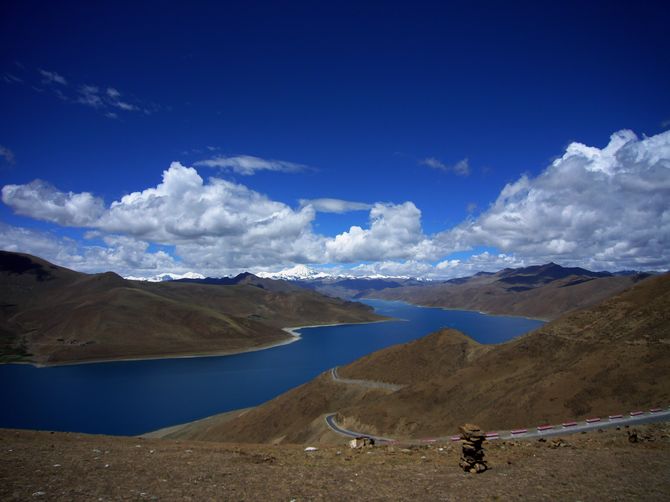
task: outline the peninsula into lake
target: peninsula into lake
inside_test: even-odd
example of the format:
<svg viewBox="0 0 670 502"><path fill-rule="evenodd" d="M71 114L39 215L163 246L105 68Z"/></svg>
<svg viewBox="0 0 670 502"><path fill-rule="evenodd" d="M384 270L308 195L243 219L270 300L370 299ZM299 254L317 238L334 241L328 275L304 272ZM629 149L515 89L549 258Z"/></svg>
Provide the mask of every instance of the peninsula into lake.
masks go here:
<svg viewBox="0 0 670 502"><path fill-rule="evenodd" d="M193 283L177 281L154 283L127 280L114 273L86 274L63 268L31 255L1 251L0 256L0 303L4 312L0 319L0 361L50 365L98 361L238 353L266 348L290 342L294 337L282 329L287 326L295 326L378 321L384 319L366 305L330 297L281 280L263 279L247 273L226 280L226 284Z"/></svg>

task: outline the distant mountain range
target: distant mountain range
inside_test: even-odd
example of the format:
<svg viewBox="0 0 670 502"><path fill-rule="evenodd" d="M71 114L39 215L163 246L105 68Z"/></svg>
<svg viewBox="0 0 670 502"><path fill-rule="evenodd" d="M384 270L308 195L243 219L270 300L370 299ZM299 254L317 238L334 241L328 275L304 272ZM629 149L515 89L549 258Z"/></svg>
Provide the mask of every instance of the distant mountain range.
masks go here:
<svg viewBox="0 0 670 502"><path fill-rule="evenodd" d="M337 280L346 279L391 279L400 280L411 279L407 276L398 277L376 274L365 276L359 276L350 274L336 273L327 273L323 271L317 271L305 265L299 264L292 267L276 272L259 272L255 274L257 277L276 280L297 281ZM159 282L184 279L202 279L207 278L201 274L193 272L188 272L184 274L163 273L148 277L132 276L125 276L124 278L130 280L154 282ZM224 279L233 277L222 277L216 279Z"/></svg>
<svg viewBox="0 0 670 502"><path fill-rule="evenodd" d="M379 318L369 308L345 299L375 298L404 301L421 305L476 310L498 314L520 315L550 319L572 310L592 305L644 279L649 274L594 272L579 268L566 268L553 263L516 269L507 269L439 282L402 278L378 278L324 277L304 267L295 267L284 276L300 276L299 280L280 280L243 273L231 278L206 278L193 274L159 276L160 282L126 280L111 272L89 275L62 268L35 257L16 253L0 252L0 356L51 363L124 357L143 357L176 354L239 351L285 341L288 337L280 328L292 325L366 321Z"/></svg>
<svg viewBox="0 0 670 502"><path fill-rule="evenodd" d="M507 268L495 273L480 272L470 276L441 281L428 281L409 278L375 278L329 277L295 279L291 282L327 295L349 299L375 298L401 301L426 306L473 310L496 314L517 315L547 319L552 319L568 311L589 306L627 288L642 279L649 277L649 273L626 272L616 273L591 271L576 267L563 267L554 263L513 269Z"/></svg>
<svg viewBox="0 0 670 502"><path fill-rule="evenodd" d="M356 280L376 280L402 284L407 281L417 283L438 283L447 282L451 283L461 281L470 277L443 280L409 276L401 276L378 274L363 275L357 274L347 274L340 271L330 273L323 270L316 270L303 264L299 264L276 272L261 272L255 273L256 277L297 282L336 282L349 279ZM148 277L132 276L125 276L124 278L130 280L157 282L186 279L205 279L204 275L194 272L188 272L183 274L167 273L167 272ZM579 275L579 270L590 274L615 275L636 275L643 272L628 270L613 272L593 272L580 268L570 268L560 267L564 270L573 271ZM495 272L477 272L474 276L485 275L493 275ZM655 276L661 272L645 272ZM538 268L543 266L534 266L526 269ZM233 277L222 277L216 279L224 279Z"/></svg>
<svg viewBox="0 0 670 502"><path fill-rule="evenodd" d="M148 277L130 276L124 276L124 279L129 280L139 281L156 282L162 282L185 279L203 279L207 278L204 275L192 272L188 272L184 274L164 273Z"/></svg>
<svg viewBox="0 0 670 502"><path fill-rule="evenodd" d="M607 272L594 272L581 268L568 268L552 263L514 269L504 269L496 273L479 273L473 276L453 279L448 281L403 285L386 289L362 291L356 298L367 297L402 301L427 306L474 310L495 314L516 315L548 319L553 319L569 311L590 306L611 296L650 276L648 273L614 274Z"/></svg>
<svg viewBox="0 0 670 502"><path fill-rule="evenodd" d="M261 272L256 275L266 278L295 281L306 280L317 280L332 277L333 276L324 272L315 270L301 264L295 266L278 272L271 273L269 272Z"/></svg>
<svg viewBox="0 0 670 502"><path fill-rule="evenodd" d="M473 310L494 314L515 315L547 319L552 319L573 309L588 307L620 291L653 274L632 271L614 272L594 272L580 267L564 267L553 263L521 268L507 268L495 273L489 272L480 272L470 276L441 281L429 281L412 278L331 276L300 265L275 274L241 274L235 277L211 278L198 277L194 274L187 278L174 277L173 281L205 284L234 285L251 276L257 285L264 285L263 281L278 281L283 289L289 284L312 290L328 296L351 300L372 298L401 301L426 306Z"/></svg>
<svg viewBox="0 0 670 502"><path fill-rule="evenodd" d="M338 369L341 378L393 383L403 385L400 390L373 389L334 382L329 372L260 406L247 411L189 424L168 437L236 442L301 443L334 440L324 424L324 414L338 412L337 422L350 429L376 435L399 438L443 437L455 433L458 426L466 422L476 423L489 431L612 414L657 406L666 406L670 399L670 274L648 278L619 294L588 308L569 313L531 333L499 345L481 345L458 331L446 329L406 344L394 346L371 354ZM518 271L501 271L495 280L516 277L509 286L545 284L546 277L564 281L587 276L586 271L573 269L566 272L551 264ZM492 279L486 273L471 280ZM608 279L595 275L592 280Z"/></svg>
<svg viewBox="0 0 670 502"><path fill-rule="evenodd" d="M34 256L0 251L0 362L21 360L47 364L108 359L158 357L162 356L235 352L265 347L293 339L281 328L289 326L343 322L361 322L381 319L370 308L362 304L329 297L288 282L261 278L246 273L232 279L214 280L191 278L161 282L142 282L126 280L114 273L85 274L57 266Z"/></svg>

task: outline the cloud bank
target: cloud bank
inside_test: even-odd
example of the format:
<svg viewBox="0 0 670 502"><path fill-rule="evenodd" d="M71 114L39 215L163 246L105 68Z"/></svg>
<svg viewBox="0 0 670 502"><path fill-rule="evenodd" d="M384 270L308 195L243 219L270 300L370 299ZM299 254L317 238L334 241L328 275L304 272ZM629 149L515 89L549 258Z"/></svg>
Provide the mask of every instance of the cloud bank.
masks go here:
<svg viewBox="0 0 670 502"><path fill-rule="evenodd" d="M109 205L93 194L65 192L39 179L25 185L7 185L2 188L2 200L18 214L62 226L86 228L103 237L103 243L95 246L25 233L34 232L5 225L0 243L5 248L41 251L46 258L61 257L61 264L82 269L83 259L128 273L163 266L173 272L193 271L215 275L243 269L274 270L297 264L338 265L355 274L372 273L446 278L480 271L550 261L596 269L668 269L670 257L670 131L641 139L629 130L615 132L604 149L572 142L562 154L536 177L524 176L504 187L494 202L477 217L469 217L457 226L428 236L421 225L422 211L412 202L366 204L329 198L301 200L297 208L273 199L244 185L214 176L205 181L195 169L174 161L164 173L160 184L125 196ZM317 234L312 227L318 212L342 213L369 210L368 223L331 236ZM248 165L225 158L230 171L252 173L266 165L251 156ZM174 249L174 255L149 250L152 243ZM459 250L472 253L468 258L453 256Z"/></svg>
<svg viewBox="0 0 670 502"><path fill-rule="evenodd" d="M504 252L512 252L535 261L551 260L581 264L601 268L668 268L670 258L670 132L639 140L632 131L624 130L612 135L609 143L603 150L576 142L569 145L564 154L535 178L523 176L515 182L505 186L492 206L481 215L435 237L442 249L467 249L479 245L492 246Z"/></svg>

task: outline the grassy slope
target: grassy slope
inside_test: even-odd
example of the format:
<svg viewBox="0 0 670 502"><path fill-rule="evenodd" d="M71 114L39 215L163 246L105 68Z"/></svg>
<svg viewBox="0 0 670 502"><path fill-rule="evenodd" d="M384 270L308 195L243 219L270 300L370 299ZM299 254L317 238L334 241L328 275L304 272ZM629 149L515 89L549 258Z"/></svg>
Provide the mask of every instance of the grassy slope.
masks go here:
<svg viewBox="0 0 670 502"><path fill-rule="evenodd" d="M405 437L439 436L453 433L463 422L474 422L488 429L499 429L625 411L637 408L670 403L670 274L648 279L629 290L594 307L569 314L531 333L506 343L494 346L483 346L454 330L443 330L408 344L396 346L374 353L340 369L340 376L408 384L397 392L367 391L331 381L327 373L199 437L215 440L261 442L277 441L302 442L319 438L316 426L327 412L338 412L345 426L371 433Z"/></svg>
<svg viewBox="0 0 670 502"><path fill-rule="evenodd" d="M362 423L368 423L380 429L402 434L436 434L453 429L465 420L472 420L487 428L501 428L574 417L625 411L630 408L670 403L670 275L650 279L596 307L569 314L529 334L504 344L483 350L471 341L457 365L441 360L441 352L433 348L434 342L426 340L408 349L409 358L403 357L404 348L394 348L367 361L359 361L341 371L342 375L357 378L372 378L385 376L410 385L396 393L371 403L345 408L340 413ZM421 355L432 362L431 373L424 378L415 378L409 368ZM384 362L395 351L399 360L394 369ZM454 333L447 331L430 336L439 339L455 337Z"/></svg>

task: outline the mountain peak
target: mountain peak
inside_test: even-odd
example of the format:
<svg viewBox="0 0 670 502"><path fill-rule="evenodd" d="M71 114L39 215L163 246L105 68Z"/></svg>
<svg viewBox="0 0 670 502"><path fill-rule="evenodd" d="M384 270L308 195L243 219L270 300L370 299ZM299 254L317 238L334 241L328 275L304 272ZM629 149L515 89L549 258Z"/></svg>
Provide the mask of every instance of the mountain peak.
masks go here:
<svg viewBox="0 0 670 502"><path fill-rule="evenodd" d="M257 275L262 278L276 279L291 280L310 280L330 277L330 275L323 272L317 271L303 264L298 264L292 267L284 269L278 272L259 272Z"/></svg>
<svg viewBox="0 0 670 502"><path fill-rule="evenodd" d="M153 276L146 277L134 276L125 276L124 279L130 280L152 282L159 282L174 281L186 279L203 279L206 277L201 274L193 272L187 272L183 274L169 273L160 273Z"/></svg>

